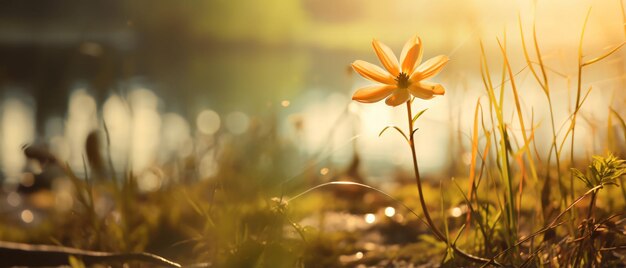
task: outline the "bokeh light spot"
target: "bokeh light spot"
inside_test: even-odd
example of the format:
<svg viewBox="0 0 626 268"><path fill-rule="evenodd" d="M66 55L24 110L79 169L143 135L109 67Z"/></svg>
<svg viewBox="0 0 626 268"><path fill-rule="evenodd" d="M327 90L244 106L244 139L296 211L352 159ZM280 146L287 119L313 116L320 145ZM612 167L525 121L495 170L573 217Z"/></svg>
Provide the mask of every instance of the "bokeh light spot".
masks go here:
<svg viewBox="0 0 626 268"><path fill-rule="evenodd" d="M27 209L26 209L22 211L20 215L21 220L26 223L30 223L33 222L34 218L35 218L33 212Z"/></svg>
<svg viewBox="0 0 626 268"><path fill-rule="evenodd" d="M10 206L15 207L19 206L21 204L22 200L22 199L19 193L15 192L10 192L7 196L7 202Z"/></svg>
<svg viewBox="0 0 626 268"><path fill-rule="evenodd" d="M391 207L386 207L384 211L384 213L387 217L391 217L395 215L396 211L395 212L395 208Z"/></svg>
<svg viewBox="0 0 626 268"><path fill-rule="evenodd" d="M196 119L196 123L198 130L202 133L207 135L211 135L215 133L219 130L221 122L220 117L215 111L209 110L204 110L198 114Z"/></svg>
<svg viewBox="0 0 626 268"><path fill-rule="evenodd" d="M462 209L458 207L455 207L450 210L450 213L452 217L457 217L461 216L463 211L462 210Z"/></svg>

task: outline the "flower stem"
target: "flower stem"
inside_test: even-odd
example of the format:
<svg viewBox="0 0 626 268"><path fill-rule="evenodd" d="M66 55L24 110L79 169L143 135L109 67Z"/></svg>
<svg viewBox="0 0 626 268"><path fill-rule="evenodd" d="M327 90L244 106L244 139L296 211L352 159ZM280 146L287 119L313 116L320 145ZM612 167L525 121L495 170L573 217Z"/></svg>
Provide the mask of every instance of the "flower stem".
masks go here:
<svg viewBox="0 0 626 268"><path fill-rule="evenodd" d="M414 170L416 183L418 191L420 204L425 218L430 228L435 235L441 240L449 244L446 238L435 226L428 212L423 193L421 179L418 165L416 155L415 145L413 131L414 129L412 117L411 102L410 100L406 102L407 106L407 111L409 127L409 144L411 149L413 166Z"/></svg>
<svg viewBox="0 0 626 268"><path fill-rule="evenodd" d="M477 263L486 264L490 263L497 266L501 266L502 265L492 260L486 259L469 254L457 248L454 244L449 242L444 234L438 230L429 214L424 198L418 164L416 154L414 138L414 134L413 117L411 107L411 100L406 101L409 130L409 144L411 149L413 165L418 193L421 207L422 210L427 223L430 229L440 241L444 242L458 254L463 257L469 260Z"/></svg>

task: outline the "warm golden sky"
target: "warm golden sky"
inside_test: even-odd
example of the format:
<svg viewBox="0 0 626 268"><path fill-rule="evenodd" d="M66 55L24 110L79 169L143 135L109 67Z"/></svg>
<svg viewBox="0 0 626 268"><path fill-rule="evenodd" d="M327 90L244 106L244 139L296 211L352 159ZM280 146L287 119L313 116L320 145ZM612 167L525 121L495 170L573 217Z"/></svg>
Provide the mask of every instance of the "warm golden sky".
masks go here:
<svg viewBox="0 0 626 268"><path fill-rule="evenodd" d="M517 32L517 18L519 13L528 26L536 13L540 39L547 36L559 38L549 38L546 42L558 44L576 43L587 9L593 6L589 24L589 32L594 41L608 40L620 32L621 20L620 5L619 1L499 1L495 0L445 1L414 1L406 0L384 1L328 0L304 0L228 1L213 1L205 7L207 16L202 19L201 28L216 36L226 39L243 40L256 40L268 43L300 43L343 48L361 49L363 42L367 42L373 37L377 37L397 46L411 33L416 32L439 45L450 47L461 42L470 35L489 39L501 34L504 29Z"/></svg>

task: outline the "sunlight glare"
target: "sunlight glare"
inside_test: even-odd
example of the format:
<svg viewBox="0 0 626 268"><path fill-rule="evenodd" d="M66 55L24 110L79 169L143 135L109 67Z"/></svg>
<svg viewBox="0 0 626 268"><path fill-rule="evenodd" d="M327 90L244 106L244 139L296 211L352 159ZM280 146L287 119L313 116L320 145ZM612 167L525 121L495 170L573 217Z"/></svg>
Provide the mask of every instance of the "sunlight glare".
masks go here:
<svg viewBox="0 0 626 268"><path fill-rule="evenodd" d="M110 147L110 152L114 168L117 170L123 170L127 163L129 151L131 130L131 124L132 120L129 106L119 95L113 94L105 101L102 109L103 119L107 126L109 137L111 142Z"/></svg>
<svg viewBox="0 0 626 268"><path fill-rule="evenodd" d="M18 183L20 174L23 168L26 164L26 158L22 151L22 146L30 143L34 140L35 132L35 125L32 107L22 100L17 98L7 98L0 108L0 130L1 168L2 172L6 178L4 182L14 183Z"/></svg>
<svg viewBox="0 0 626 268"><path fill-rule="evenodd" d="M133 116L132 123L132 129L131 162L134 171L139 172L152 165L155 160L160 144L161 117L157 109L159 100L153 92L147 89L140 88L132 91L129 96Z"/></svg>
<svg viewBox="0 0 626 268"><path fill-rule="evenodd" d="M84 89L77 89L71 95L69 101L69 105L65 128L65 137L68 142L69 148L69 156L68 161L72 169L77 170L83 170L83 157L85 153L85 142L88 135L91 131L97 128L98 124L96 103L94 98Z"/></svg>

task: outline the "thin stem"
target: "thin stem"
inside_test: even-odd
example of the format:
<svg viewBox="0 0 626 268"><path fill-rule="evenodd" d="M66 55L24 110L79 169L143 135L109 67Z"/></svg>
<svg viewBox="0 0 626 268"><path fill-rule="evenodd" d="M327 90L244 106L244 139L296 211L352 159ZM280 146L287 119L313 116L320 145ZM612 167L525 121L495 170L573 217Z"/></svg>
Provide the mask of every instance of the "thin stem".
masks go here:
<svg viewBox="0 0 626 268"><path fill-rule="evenodd" d="M547 165L549 168L553 149L554 153L557 173L557 182L559 186L559 190L560 198L562 202L561 206L565 207L567 203L566 196L567 193L561 180L561 173L560 156L557 144L557 132L555 126L553 107L550 95L548 90L546 95L547 97L550 114L551 123L552 129L552 145L550 151L548 155ZM546 174L548 179L550 174L550 169L548 168Z"/></svg>
<svg viewBox="0 0 626 268"><path fill-rule="evenodd" d="M589 206L587 218L588 220L592 218L593 216L593 211L594 209L597 196L597 190L596 190L592 192L591 200Z"/></svg>
<svg viewBox="0 0 626 268"><path fill-rule="evenodd" d="M570 157L570 166L574 167L574 160L575 132L576 120L577 116L580 106L581 90L582 74L582 70L583 66L580 63L581 59L579 59L579 63L577 79L577 87L576 100L574 109L575 109L572 117L571 128L571 140L570 148L571 146ZM573 185L574 177L572 172L570 175L570 197L572 201L574 198L574 190Z"/></svg>
<svg viewBox="0 0 626 268"><path fill-rule="evenodd" d="M570 148L570 166L573 167L575 166L574 150L575 150L575 137L576 121L577 117L581 104L582 76L583 66L584 68L583 59L583 41L586 27L589 17L592 8L589 8L582 27L581 35L579 40L578 53L578 66L576 96L576 100L570 126L571 133ZM569 185L570 197L573 201L575 196L574 189L574 174L570 171L570 178ZM571 211L572 218L576 218L576 209ZM574 228L572 222L569 223L570 232L573 232ZM563 143L567 138L567 133L564 138Z"/></svg>
<svg viewBox="0 0 626 268"><path fill-rule="evenodd" d="M435 226L428 212L423 193L420 174L416 156L415 144L414 140L413 129L414 129L413 124L411 106L411 102L410 100L406 102L407 106L407 111L410 135L409 136L409 144L411 149L413 166L415 175L416 183L418 191L420 204L425 218L429 226L433 232L438 238L444 242L449 243L445 237Z"/></svg>
<svg viewBox="0 0 626 268"><path fill-rule="evenodd" d="M417 162L414 138L414 133L413 118L411 108L411 100L406 101L407 108L407 112L409 128L409 144L411 149L413 165L415 174L416 183L418 191L420 203L425 219L427 223L431 230L439 240L445 243L451 248L458 254L467 259L474 262L483 264L487 263L491 263L497 266L502 266L502 265L492 260L487 259L471 255L457 248L455 244L448 241L445 235L440 231L436 227L432 219L429 214L424 198L418 164Z"/></svg>
<svg viewBox="0 0 626 268"><path fill-rule="evenodd" d="M583 256L582 252L585 252L584 248L586 240L585 237L593 239L591 235L592 235L593 231L589 223L592 220L593 212L598 191L597 189L591 192L591 197L586 222L587 222L581 230L580 239L579 244L577 250L578 253L574 265L578 265L578 264ZM587 260L592 259L587 256L586 257Z"/></svg>
<svg viewBox="0 0 626 268"><path fill-rule="evenodd" d="M507 248L494 256L491 260L494 260L512 249L533 238L540 234L557 227L561 225L567 221L558 222L566 213L574 208L574 206L590 194L594 193L594 192L603 186L596 186L585 193L570 204L565 210L561 212L552 220L550 224L538 231L521 239L516 243L514 245ZM486 263L481 267L485 267L491 263Z"/></svg>

